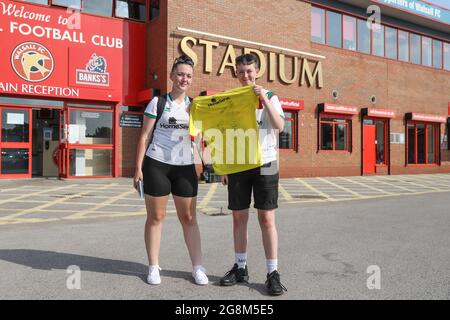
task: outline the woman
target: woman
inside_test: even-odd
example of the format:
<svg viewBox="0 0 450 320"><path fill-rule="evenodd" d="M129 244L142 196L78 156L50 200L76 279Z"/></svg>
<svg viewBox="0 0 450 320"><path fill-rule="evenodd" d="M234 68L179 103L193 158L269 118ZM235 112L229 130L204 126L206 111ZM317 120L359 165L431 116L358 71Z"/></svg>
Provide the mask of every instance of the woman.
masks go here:
<svg viewBox="0 0 450 320"><path fill-rule="evenodd" d="M200 233L196 218L196 199L198 187L196 170L195 169L190 137L188 132L190 100L186 93L192 81L194 62L188 57L184 55L175 60L170 75L173 84L170 93L160 98L154 97L146 108L142 132L138 142L136 160L136 170L134 178L134 184L137 189L139 179L143 181L147 214L147 218L145 226L145 241L149 263L148 284L161 284L159 261L159 257L162 223L165 217L169 194L172 193L178 217L182 225L185 242L187 246L193 267L192 275L196 284L201 285L208 285L208 279L202 266L202 259ZM165 99L164 109L160 108L160 118L158 114L158 99Z"/></svg>

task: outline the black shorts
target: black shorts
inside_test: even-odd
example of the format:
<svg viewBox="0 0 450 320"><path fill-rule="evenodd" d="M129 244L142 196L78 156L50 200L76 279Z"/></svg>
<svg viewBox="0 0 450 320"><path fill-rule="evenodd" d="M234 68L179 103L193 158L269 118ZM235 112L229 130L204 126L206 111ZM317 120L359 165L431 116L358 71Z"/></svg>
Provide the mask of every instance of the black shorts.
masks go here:
<svg viewBox="0 0 450 320"><path fill-rule="evenodd" d="M169 195L171 193L176 196L185 197L196 197L198 190L198 179L194 164L190 165L182 165L180 166L168 164L158 161L147 156L145 156L143 167L144 191L145 194L156 197Z"/></svg>
<svg viewBox="0 0 450 320"><path fill-rule="evenodd" d="M252 190L253 191L254 203L255 209L270 210L278 208L278 191L279 175L277 170L275 174L261 174L261 168L258 168L228 175L228 209L233 210L242 210L250 208ZM275 161L267 165L277 165Z"/></svg>

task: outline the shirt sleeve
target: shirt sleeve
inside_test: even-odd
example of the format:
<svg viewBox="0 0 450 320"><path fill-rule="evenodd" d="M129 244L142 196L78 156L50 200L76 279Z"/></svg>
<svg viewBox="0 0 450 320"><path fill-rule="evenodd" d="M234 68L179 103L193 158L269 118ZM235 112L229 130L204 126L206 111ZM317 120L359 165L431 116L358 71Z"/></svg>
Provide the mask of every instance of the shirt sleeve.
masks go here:
<svg viewBox="0 0 450 320"><path fill-rule="evenodd" d="M156 119L157 117L157 113L158 97L154 97L149 103L146 108L143 114L152 119Z"/></svg>
<svg viewBox="0 0 450 320"><path fill-rule="evenodd" d="M270 101L272 105L282 118L284 119L285 117L281 104L277 96L275 95L273 95L270 99Z"/></svg>

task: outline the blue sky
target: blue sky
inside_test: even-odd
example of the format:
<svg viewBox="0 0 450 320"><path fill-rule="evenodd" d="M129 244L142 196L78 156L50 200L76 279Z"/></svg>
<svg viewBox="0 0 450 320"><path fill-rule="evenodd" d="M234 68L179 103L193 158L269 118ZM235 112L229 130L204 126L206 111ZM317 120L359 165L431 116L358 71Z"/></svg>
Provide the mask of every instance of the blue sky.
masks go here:
<svg viewBox="0 0 450 320"><path fill-rule="evenodd" d="M428 2L432 4L440 5L441 6L446 8L450 10L450 0L425 0Z"/></svg>

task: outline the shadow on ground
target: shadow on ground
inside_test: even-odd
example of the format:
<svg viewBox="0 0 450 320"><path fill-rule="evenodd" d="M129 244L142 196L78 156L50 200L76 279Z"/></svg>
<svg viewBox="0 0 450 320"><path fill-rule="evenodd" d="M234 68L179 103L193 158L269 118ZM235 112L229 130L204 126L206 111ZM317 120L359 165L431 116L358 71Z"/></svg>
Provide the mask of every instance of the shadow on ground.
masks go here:
<svg viewBox="0 0 450 320"><path fill-rule="evenodd" d="M101 258L60 252L25 249L0 249L0 259L6 261L39 270L67 270L68 267L74 265L79 267L81 271L88 271L102 273L139 277L145 283L148 271L148 266L143 264L134 262ZM184 279L193 282L193 280L190 272L163 269L161 275L167 277ZM220 278L212 276L208 276L211 282L218 282Z"/></svg>

